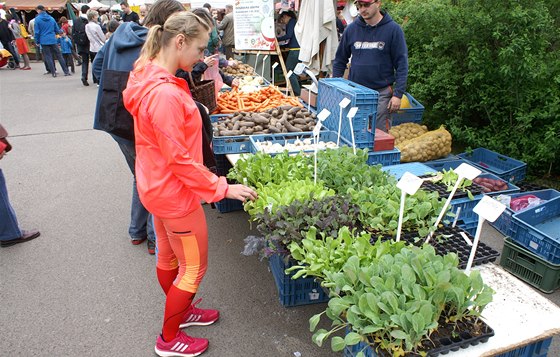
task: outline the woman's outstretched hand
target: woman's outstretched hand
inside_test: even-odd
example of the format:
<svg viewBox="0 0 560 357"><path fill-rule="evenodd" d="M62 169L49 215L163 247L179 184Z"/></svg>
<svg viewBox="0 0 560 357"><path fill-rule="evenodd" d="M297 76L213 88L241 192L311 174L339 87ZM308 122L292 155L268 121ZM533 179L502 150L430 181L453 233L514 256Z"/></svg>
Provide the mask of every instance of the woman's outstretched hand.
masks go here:
<svg viewBox="0 0 560 357"><path fill-rule="evenodd" d="M254 190L247 186L239 184L230 184L227 192L225 197L231 199L238 200L244 202L248 200L254 201L257 197L257 193Z"/></svg>

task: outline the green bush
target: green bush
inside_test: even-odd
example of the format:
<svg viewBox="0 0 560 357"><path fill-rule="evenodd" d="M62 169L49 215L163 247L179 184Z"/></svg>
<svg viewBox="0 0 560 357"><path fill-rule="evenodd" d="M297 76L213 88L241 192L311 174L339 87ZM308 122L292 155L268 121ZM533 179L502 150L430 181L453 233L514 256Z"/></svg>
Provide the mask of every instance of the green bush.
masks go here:
<svg viewBox="0 0 560 357"><path fill-rule="evenodd" d="M559 173L560 115L560 16L557 12L559 1L477 0L402 0L384 4L392 17L403 26L409 50L409 80L408 89L426 108L424 116L426 123L433 128L445 124L452 133L454 140L468 147L484 147L527 162L532 174L547 172Z"/></svg>

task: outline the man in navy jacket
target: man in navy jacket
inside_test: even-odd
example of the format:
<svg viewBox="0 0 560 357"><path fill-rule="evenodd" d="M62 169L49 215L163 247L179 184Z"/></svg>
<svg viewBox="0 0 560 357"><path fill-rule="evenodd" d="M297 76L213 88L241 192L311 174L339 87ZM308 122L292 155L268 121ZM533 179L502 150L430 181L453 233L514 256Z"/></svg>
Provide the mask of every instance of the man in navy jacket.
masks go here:
<svg viewBox="0 0 560 357"><path fill-rule="evenodd" d="M342 77L346 68L348 61L351 55L351 66L349 76L349 80L373 89L379 92L376 127L385 131L390 127L390 119L389 114L399 110L401 99L405 92L408 72L408 53L404 34L400 26L393 21L389 14L381 10L381 2L377 0L359 0L356 4L360 14L353 23L347 26L337 50L333 66L333 77Z"/></svg>

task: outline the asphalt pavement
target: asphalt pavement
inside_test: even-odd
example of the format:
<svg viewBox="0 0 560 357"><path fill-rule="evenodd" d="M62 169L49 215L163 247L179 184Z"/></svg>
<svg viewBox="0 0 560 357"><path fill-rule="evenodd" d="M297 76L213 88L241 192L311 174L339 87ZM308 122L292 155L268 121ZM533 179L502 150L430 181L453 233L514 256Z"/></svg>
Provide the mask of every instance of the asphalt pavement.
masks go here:
<svg viewBox="0 0 560 357"><path fill-rule="evenodd" d="M119 149L109 135L92 129L93 115L97 90L96 86L82 87L79 74L69 77L43 76L43 63L32 62L32 71L0 69L0 122L7 128L14 149L0 163L7 181L9 194L21 227L25 229L38 228L42 236L31 242L0 249L0 356L154 356L153 347L162 322L164 298L155 276L155 258L147 253L146 245L132 246L127 233L130 211L131 175ZM189 334L210 339L210 348L203 356L235 357L240 356L342 356L330 351L330 344L320 347L313 345L307 319L326 308L324 304L285 308L279 303L275 284L266 262L241 255L244 238L252 232L245 212L222 214L205 205L209 230L209 268L197 297L203 297L201 306L221 309L221 319L212 326L187 328ZM483 241L501 251L504 238L490 227L485 227ZM556 337L549 355L560 356L559 344ZM556 303L560 303L560 293L545 295Z"/></svg>

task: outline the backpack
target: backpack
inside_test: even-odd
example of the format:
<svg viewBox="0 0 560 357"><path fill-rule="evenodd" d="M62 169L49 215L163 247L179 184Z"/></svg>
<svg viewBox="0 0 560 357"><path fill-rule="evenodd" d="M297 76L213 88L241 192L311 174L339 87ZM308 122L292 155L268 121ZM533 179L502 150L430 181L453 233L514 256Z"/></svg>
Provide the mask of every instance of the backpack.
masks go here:
<svg viewBox="0 0 560 357"><path fill-rule="evenodd" d="M72 29L72 37L74 41L75 44L80 47L88 47L89 45L89 40L87 36L85 26L85 22L86 20L80 17L75 21L74 22Z"/></svg>

